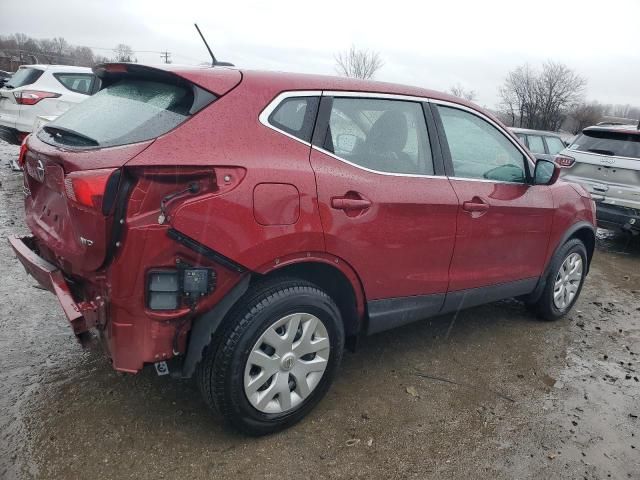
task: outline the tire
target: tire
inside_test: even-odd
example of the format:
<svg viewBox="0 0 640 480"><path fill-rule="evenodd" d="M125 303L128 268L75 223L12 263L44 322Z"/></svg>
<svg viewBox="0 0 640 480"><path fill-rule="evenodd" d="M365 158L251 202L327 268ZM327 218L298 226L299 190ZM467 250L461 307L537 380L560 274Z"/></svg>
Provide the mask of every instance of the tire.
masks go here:
<svg viewBox="0 0 640 480"><path fill-rule="evenodd" d="M230 425L247 434L257 436L273 433L293 425L307 415L328 391L341 360L344 346L344 328L339 310L335 303L323 290L306 281L279 278L253 286L229 313L219 335L215 336L200 363L197 380L205 401L219 412Z"/></svg>
<svg viewBox="0 0 640 480"><path fill-rule="evenodd" d="M579 297L584 283L588 266L587 251L581 240L573 238L569 240L556 252L552 258L545 283L545 287L539 299L529 306L544 320L553 321L560 319L569 312ZM568 268L561 288L556 285L557 281L561 280L560 275L561 268ZM578 256L580 260L581 269L578 276L577 270L573 270L573 276L567 281L567 276L577 264ZM573 296L566 296L573 290ZM572 258L577 262L571 263Z"/></svg>

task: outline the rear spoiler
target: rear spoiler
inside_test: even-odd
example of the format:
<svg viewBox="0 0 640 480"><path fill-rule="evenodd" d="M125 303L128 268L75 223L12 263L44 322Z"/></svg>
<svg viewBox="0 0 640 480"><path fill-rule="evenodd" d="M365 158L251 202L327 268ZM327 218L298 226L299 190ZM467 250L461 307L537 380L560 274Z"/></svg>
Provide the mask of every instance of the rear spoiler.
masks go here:
<svg viewBox="0 0 640 480"><path fill-rule="evenodd" d="M242 79L241 71L233 68L221 67L183 66L171 64L164 64L160 66L153 66L129 63L105 63L93 66L93 71L102 83L101 89L117 81L125 76L184 85L186 83L195 85L219 97L227 93L240 83Z"/></svg>

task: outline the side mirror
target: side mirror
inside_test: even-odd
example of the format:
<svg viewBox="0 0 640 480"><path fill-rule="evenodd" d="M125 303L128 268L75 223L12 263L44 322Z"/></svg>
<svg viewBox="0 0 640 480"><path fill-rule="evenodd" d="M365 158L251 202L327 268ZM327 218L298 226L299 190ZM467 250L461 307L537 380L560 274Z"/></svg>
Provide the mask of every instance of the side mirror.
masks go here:
<svg viewBox="0 0 640 480"><path fill-rule="evenodd" d="M540 159L536 162L534 173L534 185L553 185L559 178L561 169L556 163L548 160Z"/></svg>

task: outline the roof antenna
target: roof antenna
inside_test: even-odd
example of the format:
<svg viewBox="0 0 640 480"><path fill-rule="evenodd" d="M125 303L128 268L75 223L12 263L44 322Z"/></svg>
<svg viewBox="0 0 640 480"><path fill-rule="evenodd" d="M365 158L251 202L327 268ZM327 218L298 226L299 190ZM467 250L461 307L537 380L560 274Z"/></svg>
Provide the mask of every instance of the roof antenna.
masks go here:
<svg viewBox="0 0 640 480"><path fill-rule="evenodd" d="M193 23L207 49L211 57L212 61L211 66L235 66L231 63L227 62L219 62L216 58L208 44L206 40L198 26L197 23Z"/></svg>

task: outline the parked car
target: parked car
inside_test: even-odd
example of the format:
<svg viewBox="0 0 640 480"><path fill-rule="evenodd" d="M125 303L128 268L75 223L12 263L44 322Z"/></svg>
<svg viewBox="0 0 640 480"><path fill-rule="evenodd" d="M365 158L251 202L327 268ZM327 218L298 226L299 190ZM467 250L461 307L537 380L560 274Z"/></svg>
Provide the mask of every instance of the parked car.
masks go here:
<svg viewBox="0 0 640 480"><path fill-rule="evenodd" d="M11 78L12 74L12 73L2 70L0 70L0 88Z"/></svg>
<svg viewBox="0 0 640 480"><path fill-rule="evenodd" d="M529 129L517 128L509 128L534 155L538 159L543 159L553 161L554 157L567 146L559 133Z"/></svg>
<svg viewBox="0 0 640 480"><path fill-rule="evenodd" d="M0 138L11 143L20 144L26 135L33 131L37 118L42 116L47 117L56 117L72 106L86 99L99 88L99 83L90 68L59 65L25 65L20 67L7 83L0 90Z"/></svg>
<svg viewBox="0 0 640 480"><path fill-rule="evenodd" d="M569 147L562 151L556 160L563 168L561 175L564 180L579 183L590 192L597 204L597 223L602 228L627 231L637 235L640 231L640 126L632 125L600 125L585 128Z"/></svg>
<svg viewBox="0 0 640 480"><path fill-rule="evenodd" d="M342 78L229 69L109 64L95 68L104 89L28 137L23 147L26 222L33 235L9 240L28 273L56 294L76 334L82 339L93 326L100 334L116 371L135 373L152 363L159 374L195 375L204 398L234 426L252 435L266 434L291 425L306 415L327 391L337 371L345 344L353 348L357 338L426 318L509 297L520 297L544 319L553 320L567 314L578 298L593 254L595 209L589 194L579 186L556 181L561 169L555 163L535 160L499 121L476 106L452 96L419 88Z"/></svg>

